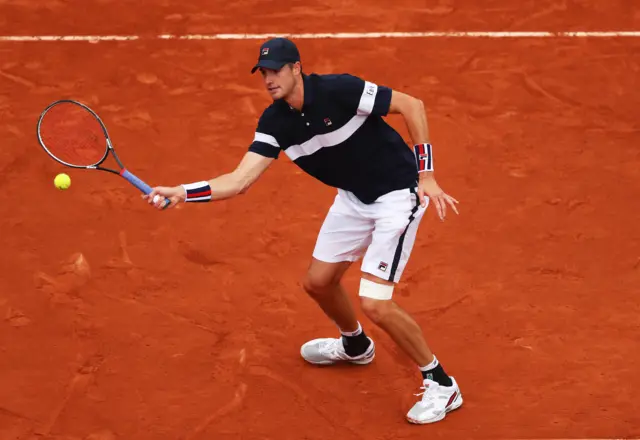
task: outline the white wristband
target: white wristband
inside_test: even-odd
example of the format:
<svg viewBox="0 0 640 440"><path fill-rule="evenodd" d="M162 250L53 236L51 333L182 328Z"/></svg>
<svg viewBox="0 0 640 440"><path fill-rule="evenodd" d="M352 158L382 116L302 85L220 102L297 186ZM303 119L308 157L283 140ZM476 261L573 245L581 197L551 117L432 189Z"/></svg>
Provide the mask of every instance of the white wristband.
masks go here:
<svg viewBox="0 0 640 440"><path fill-rule="evenodd" d="M206 202L211 201L212 197L211 187L207 181L194 182L196 183L185 184L181 185L185 191L186 195L185 202Z"/></svg>
<svg viewBox="0 0 640 440"><path fill-rule="evenodd" d="M416 157L416 162L419 173L434 170L433 166L432 147L430 143L424 144L418 144L414 145L414 153Z"/></svg>

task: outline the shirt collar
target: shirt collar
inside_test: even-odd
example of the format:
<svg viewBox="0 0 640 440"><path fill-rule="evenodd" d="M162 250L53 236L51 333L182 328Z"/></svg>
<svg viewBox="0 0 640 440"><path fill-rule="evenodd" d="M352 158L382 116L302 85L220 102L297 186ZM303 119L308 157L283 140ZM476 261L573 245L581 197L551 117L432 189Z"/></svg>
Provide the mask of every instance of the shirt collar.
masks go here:
<svg viewBox="0 0 640 440"><path fill-rule="evenodd" d="M313 103L314 99L315 90L314 89L314 85L310 77L306 74L302 74L303 79L304 91L304 102L303 107L308 107Z"/></svg>
<svg viewBox="0 0 640 440"><path fill-rule="evenodd" d="M303 110L313 104L314 100L315 91L313 82L309 76L303 73L302 75L303 81L304 96L303 97ZM298 110L287 104L288 108L292 111L296 111Z"/></svg>

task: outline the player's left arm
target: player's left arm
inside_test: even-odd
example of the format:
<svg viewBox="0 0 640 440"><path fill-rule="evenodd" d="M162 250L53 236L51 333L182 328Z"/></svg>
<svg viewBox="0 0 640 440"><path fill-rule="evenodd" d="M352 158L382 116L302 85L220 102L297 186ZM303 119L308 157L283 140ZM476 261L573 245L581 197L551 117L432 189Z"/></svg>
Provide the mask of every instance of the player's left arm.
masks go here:
<svg viewBox="0 0 640 440"><path fill-rule="evenodd" d="M456 206L457 200L444 192L436 182L432 167L427 165L433 163L432 150L425 107L422 100L396 90L392 91L388 114L402 114L414 145L414 151L419 169L418 195L422 206L426 206L425 195L435 204L440 219L445 220L447 203L458 214Z"/></svg>
<svg viewBox="0 0 640 440"><path fill-rule="evenodd" d="M388 114L400 114L403 116L411 137L414 144L423 144L430 143L429 131L425 108L423 101L404 93L393 89L391 97Z"/></svg>

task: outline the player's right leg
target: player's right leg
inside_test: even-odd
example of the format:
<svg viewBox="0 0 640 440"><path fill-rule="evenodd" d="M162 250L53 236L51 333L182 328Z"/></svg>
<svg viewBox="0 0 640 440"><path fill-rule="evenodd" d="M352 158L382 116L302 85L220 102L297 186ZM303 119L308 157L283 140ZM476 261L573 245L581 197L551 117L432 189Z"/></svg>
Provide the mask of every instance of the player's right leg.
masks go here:
<svg viewBox="0 0 640 440"><path fill-rule="evenodd" d="M375 356L375 347L372 340L365 334L357 320L352 303L340 282L343 274L349 267L351 262L328 263L313 258L306 278L303 284L305 290L315 301L324 312L337 326L340 332L340 338L320 338L309 341L301 347L301 355L308 362L318 365L327 365L342 361L358 364L369 364Z"/></svg>
<svg viewBox="0 0 640 440"><path fill-rule="evenodd" d="M373 342L363 331L356 317L352 304L341 283L342 276L353 262L363 254L370 242L374 223L369 219L365 218L351 205L349 195L340 190L320 230L310 266L303 284L305 290L324 312L336 325L341 335L337 338L318 338L305 343L301 348L301 355L308 362L319 365L327 365L342 361L358 364L369 364L375 356L375 347Z"/></svg>
<svg viewBox="0 0 640 440"><path fill-rule="evenodd" d="M358 324L352 303L343 288L340 282L343 275L352 263L348 261L343 262L331 263L313 258L303 284L305 290L331 320L333 320L340 330L347 332L353 332L357 330Z"/></svg>

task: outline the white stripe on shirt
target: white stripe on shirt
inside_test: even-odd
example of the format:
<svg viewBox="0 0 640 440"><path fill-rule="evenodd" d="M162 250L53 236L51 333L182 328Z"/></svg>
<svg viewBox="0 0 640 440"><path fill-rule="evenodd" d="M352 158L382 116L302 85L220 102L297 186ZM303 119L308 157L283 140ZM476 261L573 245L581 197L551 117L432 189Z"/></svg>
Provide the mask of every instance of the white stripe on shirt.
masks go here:
<svg viewBox="0 0 640 440"><path fill-rule="evenodd" d="M277 148L280 148L279 144L275 138L273 136L258 132L255 133L254 141L265 143Z"/></svg>

